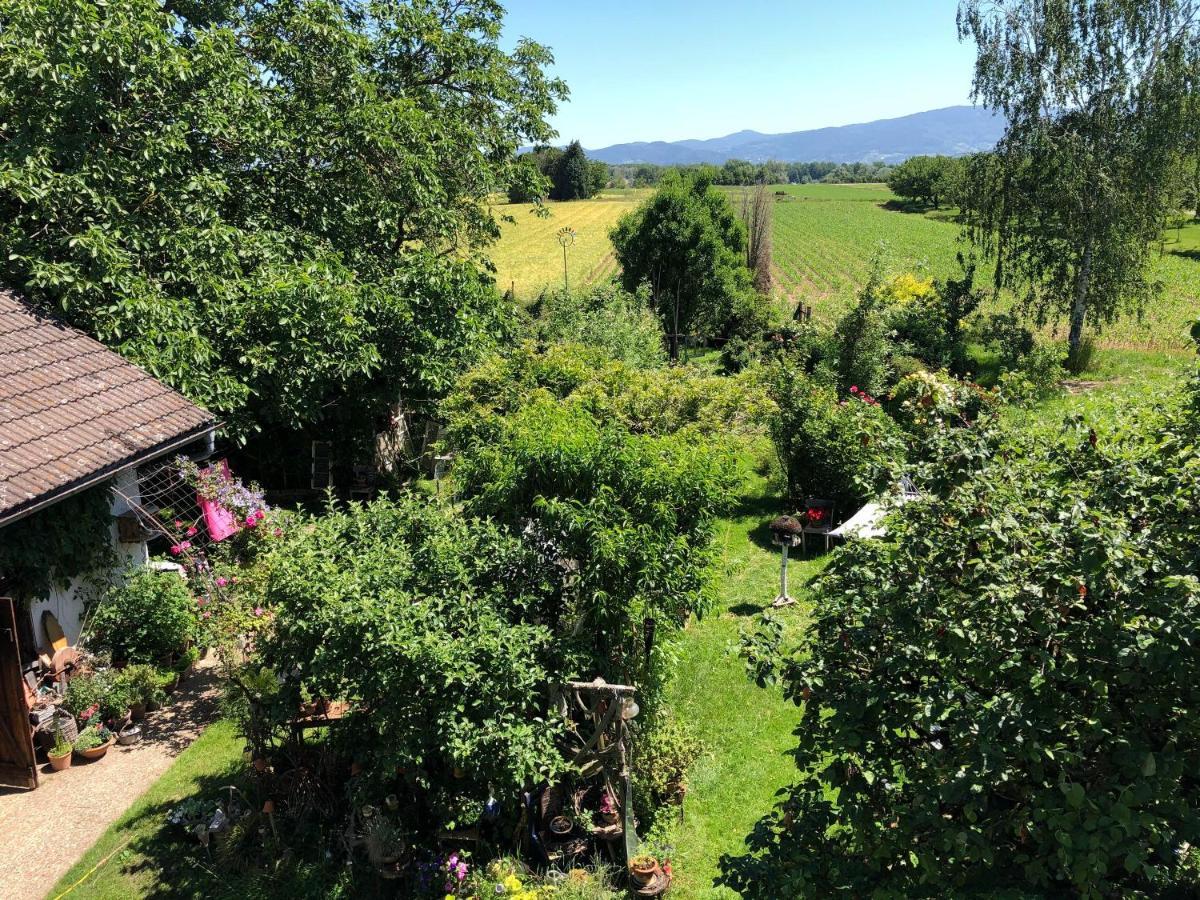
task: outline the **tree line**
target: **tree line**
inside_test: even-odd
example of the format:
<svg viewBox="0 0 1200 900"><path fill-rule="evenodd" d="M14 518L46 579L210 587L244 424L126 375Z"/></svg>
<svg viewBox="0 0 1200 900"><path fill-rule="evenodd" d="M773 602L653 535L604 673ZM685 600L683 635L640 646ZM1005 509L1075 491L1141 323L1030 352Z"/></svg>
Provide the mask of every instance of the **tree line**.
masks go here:
<svg viewBox="0 0 1200 900"><path fill-rule="evenodd" d="M769 161L762 163L754 163L744 160L732 159L719 166L708 164L674 165L658 165L645 163L609 165L610 184L615 187L655 187L671 172L684 172L706 178L712 184L727 186L751 186L762 184L854 183L875 183L887 181L892 169L890 165L874 162L835 163L831 162L791 162Z"/></svg>

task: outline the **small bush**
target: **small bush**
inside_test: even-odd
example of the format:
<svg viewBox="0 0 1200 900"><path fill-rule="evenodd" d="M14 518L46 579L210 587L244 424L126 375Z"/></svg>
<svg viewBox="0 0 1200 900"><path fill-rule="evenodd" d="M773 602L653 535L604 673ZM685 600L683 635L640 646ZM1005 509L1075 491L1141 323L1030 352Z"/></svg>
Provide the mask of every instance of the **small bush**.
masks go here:
<svg viewBox="0 0 1200 900"><path fill-rule="evenodd" d="M148 568L140 568L130 572L124 582L112 587L93 610L89 624L86 645L94 652L109 652L115 662L153 663L165 657L181 652L192 637L196 624L195 603L184 580L173 572L158 572Z"/></svg>
<svg viewBox="0 0 1200 900"><path fill-rule="evenodd" d="M646 729L636 736L632 770L635 810L640 821L647 824L652 823L656 812L665 806L682 800L681 791L686 790L686 775L702 750L702 745L692 732L666 710L662 710Z"/></svg>
<svg viewBox="0 0 1200 900"><path fill-rule="evenodd" d="M836 383L840 393L846 394L853 385L874 395L882 393L889 382L890 371L889 358L892 349L889 340L885 305L880 297L877 276L873 275L856 305L843 315L836 326L832 337Z"/></svg>

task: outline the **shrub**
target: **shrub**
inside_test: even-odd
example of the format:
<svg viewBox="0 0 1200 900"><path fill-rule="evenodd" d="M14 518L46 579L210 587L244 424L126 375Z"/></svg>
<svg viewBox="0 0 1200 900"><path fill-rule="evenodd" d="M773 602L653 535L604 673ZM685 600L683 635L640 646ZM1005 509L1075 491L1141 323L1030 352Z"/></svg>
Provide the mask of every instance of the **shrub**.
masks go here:
<svg viewBox="0 0 1200 900"><path fill-rule="evenodd" d="M882 394L889 380L889 356L891 352L888 336L885 304L880 295L878 273L874 272L855 306L844 314L835 327L832 339L836 383L840 393L846 394L852 385L873 394Z"/></svg>
<svg viewBox="0 0 1200 900"><path fill-rule="evenodd" d="M551 343L577 343L600 351L608 358L619 361L632 368L651 368L662 366L666 361L665 337L658 318L651 309L648 291L644 287L635 294L628 293L611 282L578 294L561 290L549 294L542 301L536 326L537 333L542 340Z"/></svg>
<svg viewBox="0 0 1200 900"><path fill-rule="evenodd" d="M184 580L173 572L160 572L144 567L130 571L123 582L111 587L91 613L86 641L87 646L95 652L108 652L117 662L151 663L182 651L191 637L196 626L195 603Z"/></svg>
<svg viewBox="0 0 1200 900"><path fill-rule="evenodd" d="M998 403L997 395L984 390L976 384L955 379L945 372L922 371L907 376L899 381L892 392L890 405L894 419L912 434L919 436L932 429L971 426L984 413L995 409Z"/></svg>
<svg viewBox="0 0 1200 900"><path fill-rule="evenodd" d="M892 344L892 353L920 358L930 368L962 372L965 367L965 321L978 307L983 297L973 287L974 268L967 267L962 279L939 281L922 281L907 273L899 275L886 284L882 293L887 304L886 325Z"/></svg>
<svg viewBox="0 0 1200 900"><path fill-rule="evenodd" d="M285 683L276 708L295 710L303 692L311 697L353 698L362 711L345 718L340 734L367 769L367 777L385 784L400 767L408 772L436 821L445 827L473 824L489 795L516 797L525 785L540 782L564 766L555 742L561 726L548 712L547 688L566 674L549 627L532 621L542 605L538 592L547 589L536 557L490 522L464 519L441 507L406 497L304 518L270 552L270 579L264 594L278 614L261 643L261 662L277 672L298 674Z"/></svg>
<svg viewBox="0 0 1200 900"><path fill-rule="evenodd" d="M135 664L128 666L119 673L118 679L128 693L130 703L161 704L167 699L163 684L165 673L153 665L145 664Z"/></svg>
<svg viewBox="0 0 1200 900"><path fill-rule="evenodd" d="M572 639L591 675L637 684L649 709L664 677L672 630L708 607L707 589L714 516L728 498L733 468L727 454L689 435L644 436L631 434L619 425L601 425L583 410L541 399L506 418L500 435L490 444L467 448L453 471L469 514L501 523L514 534L534 536L550 559L571 560L572 584L559 609L546 611L545 621L557 631L576 636ZM659 639L648 659L642 644L642 623L647 617L657 620Z"/></svg>
<svg viewBox="0 0 1200 900"><path fill-rule="evenodd" d="M1035 348L1035 338L1033 332L1022 323L1021 319L1014 310L1000 313L993 313L984 319L980 328L980 338L986 346L994 347L1001 367L1007 370L1012 370L1018 367L1022 359Z"/></svg>
<svg viewBox="0 0 1200 900"><path fill-rule="evenodd" d="M1064 364L1062 352L1048 345L1040 344L1035 346L1021 359L1015 368L1004 373L999 381L1000 394L1006 402L1021 405L1029 405L1045 399L1056 392L1064 371Z"/></svg>
<svg viewBox="0 0 1200 900"><path fill-rule="evenodd" d="M1177 849L1200 838L1200 789L1193 775L1200 763L1200 709L1196 695L1200 634L1200 459L1188 420L1175 420L1119 440L1100 437L1074 420L1055 441L988 427L938 432L940 451L923 472L924 499L906 504L890 523L889 540L855 542L837 553L815 591L824 601L802 645L777 658L787 693L802 709L796 754L798 778L775 811L755 829L749 857L724 861L725 881L748 898L832 894L912 897L998 895L1002 890L1089 896L1158 896L1154 884L1176 872L1183 859Z"/></svg>
<svg viewBox="0 0 1200 900"><path fill-rule="evenodd" d="M134 701L130 687L115 670L104 670L97 673L78 674L70 680L62 705L69 712L81 720L81 724L91 721L108 722L123 717ZM91 715L84 714L94 709Z"/></svg>
<svg viewBox="0 0 1200 900"><path fill-rule="evenodd" d="M652 822L655 812L667 804L682 800L681 791L686 789L686 777L689 770L702 751L701 743L688 728L666 710L662 710L636 737L632 768L634 806L640 821L647 824Z"/></svg>
<svg viewBox="0 0 1200 900"><path fill-rule="evenodd" d="M506 417L535 402L553 398L583 411L596 420L616 423L633 433L664 435L690 430L704 437L761 431L770 404L757 379L749 374L732 377L709 376L685 367L640 370L607 359L598 350L577 345L554 345L542 351L527 343L506 356L494 356L464 375L440 409L447 423L447 444L458 450L499 440Z"/></svg>
<svg viewBox="0 0 1200 900"><path fill-rule="evenodd" d="M899 477L903 454L897 429L880 407L855 384L842 402L833 388L798 370L784 358L766 368L767 387L777 407L769 427L786 480L789 497L798 504L810 495L835 501L840 515L847 515L892 485Z"/></svg>

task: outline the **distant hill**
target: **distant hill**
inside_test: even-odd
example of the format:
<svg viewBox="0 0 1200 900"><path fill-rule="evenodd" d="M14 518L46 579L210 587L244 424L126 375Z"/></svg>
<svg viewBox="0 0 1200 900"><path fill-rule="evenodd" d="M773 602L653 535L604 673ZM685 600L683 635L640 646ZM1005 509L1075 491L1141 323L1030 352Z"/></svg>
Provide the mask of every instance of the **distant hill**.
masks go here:
<svg viewBox="0 0 1200 900"><path fill-rule="evenodd" d="M997 143L1004 130L1004 120L987 109L969 106L956 106L895 118L859 124L772 135L748 130L713 139L624 143L587 151L588 156L611 164L646 163L669 165L700 163L721 164L730 159L744 159L756 163L771 160L787 162L899 162L912 156L930 154L960 155L990 149Z"/></svg>

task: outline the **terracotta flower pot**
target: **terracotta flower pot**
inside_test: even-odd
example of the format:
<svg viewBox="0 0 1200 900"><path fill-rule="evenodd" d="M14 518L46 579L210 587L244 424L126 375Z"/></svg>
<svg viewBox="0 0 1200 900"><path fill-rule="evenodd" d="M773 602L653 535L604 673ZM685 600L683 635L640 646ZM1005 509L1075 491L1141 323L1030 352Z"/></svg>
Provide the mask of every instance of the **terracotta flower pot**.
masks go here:
<svg viewBox="0 0 1200 900"><path fill-rule="evenodd" d="M59 756L55 756L48 753L49 762L53 771L61 771L71 766L73 752L70 750Z"/></svg>
<svg viewBox="0 0 1200 900"><path fill-rule="evenodd" d="M97 760L103 757L115 742L114 738L110 737L106 743L90 749L84 750L74 750L82 759L90 761Z"/></svg>
<svg viewBox="0 0 1200 900"><path fill-rule="evenodd" d="M637 857L631 863L630 868L632 881L639 886L648 885L657 879L661 870L658 861L651 857Z"/></svg>

